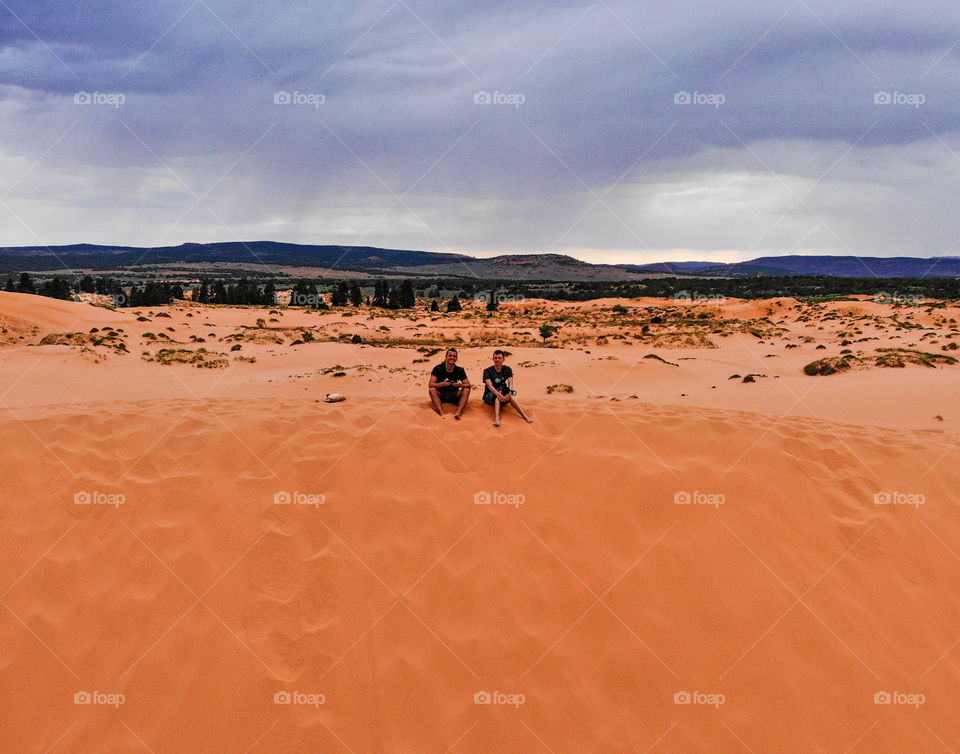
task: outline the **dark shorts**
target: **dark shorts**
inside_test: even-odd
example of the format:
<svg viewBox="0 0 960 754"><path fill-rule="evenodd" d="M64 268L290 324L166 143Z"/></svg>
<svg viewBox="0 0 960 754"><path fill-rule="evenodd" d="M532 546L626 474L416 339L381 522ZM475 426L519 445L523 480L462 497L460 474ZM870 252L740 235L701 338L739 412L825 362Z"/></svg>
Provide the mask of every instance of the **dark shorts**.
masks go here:
<svg viewBox="0 0 960 754"><path fill-rule="evenodd" d="M458 389L452 387L450 388L442 388L437 390L438 395L441 403L446 403L459 404L460 396Z"/></svg>
<svg viewBox="0 0 960 754"><path fill-rule="evenodd" d="M483 401L488 405L493 406L497 402L497 398L495 394L491 392L487 392L483 397Z"/></svg>

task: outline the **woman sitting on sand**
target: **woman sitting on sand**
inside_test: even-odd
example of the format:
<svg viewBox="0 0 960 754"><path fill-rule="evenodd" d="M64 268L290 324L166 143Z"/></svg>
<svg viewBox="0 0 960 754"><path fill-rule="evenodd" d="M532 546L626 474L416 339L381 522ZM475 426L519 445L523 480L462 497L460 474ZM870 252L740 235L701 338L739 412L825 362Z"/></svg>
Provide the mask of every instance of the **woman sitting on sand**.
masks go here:
<svg viewBox="0 0 960 754"><path fill-rule="evenodd" d="M495 411L494 426L500 426L500 413L501 405L508 403L513 406L523 419L528 423L533 423L533 420L528 417L516 400L516 392L513 388L513 374L512 369L504 364L505 356L503 351L498 349L493 354L493 365L485 369L483 373L484 392L483 401L489 405L493 406Z"/></svg>

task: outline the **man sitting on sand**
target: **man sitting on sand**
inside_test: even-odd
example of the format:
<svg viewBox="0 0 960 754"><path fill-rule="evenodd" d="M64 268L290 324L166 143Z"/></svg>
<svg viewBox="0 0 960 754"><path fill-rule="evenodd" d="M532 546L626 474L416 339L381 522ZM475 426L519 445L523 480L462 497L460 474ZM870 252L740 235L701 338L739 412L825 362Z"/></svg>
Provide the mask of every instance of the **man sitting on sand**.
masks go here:
<svg viewBox="0 0 960 754"><path fill-rule="evenodd" d="M441 418L445 418L443 411L442 404L447 403L457 404L455 419L459 420L469 398L471 386L464 369L456 365L458 353L454 347L446 350L445 361L434 367L431 373L428 390L430 398L435 409Z"/></svg>
<svg viewBox="0 0 960 754"><path fill-rule="evenodd" d="M483 399L485 403L494 407L495 411L494 426L500 426L500 413L501 405L508 403L513 406L523 419L528 423L533 423L533 420L528 417L516 400L516 392L513 388L513 374L512 369L504 364L505 356L503 351L498 349L493 354L493 366L487 367L483 373L483 380L485 388Z"/></svg>

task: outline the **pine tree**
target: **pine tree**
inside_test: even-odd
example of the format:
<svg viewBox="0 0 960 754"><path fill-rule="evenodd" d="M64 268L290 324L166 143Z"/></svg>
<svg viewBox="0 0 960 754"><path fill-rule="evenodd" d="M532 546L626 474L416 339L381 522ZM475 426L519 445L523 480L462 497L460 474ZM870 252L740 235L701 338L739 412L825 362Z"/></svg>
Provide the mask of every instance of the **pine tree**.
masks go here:
<svg viewBox="0 0 960 754"><path fill-rule="evenodd" d="M275 305L276 299L276 293L274 284L272 282L268 282L264 287L261 302L262 305L267 306L271 306Z"/></svg>
<svg viewBox="0 0 960 754"><path fill-rule="evenodd" d="M18 287L18 291L24 293L35 293L35 287L32 278L28 273L24 272L20 277Z"/></svg>
<svg viewBox="0 0 960 754"><path fill-rule="evenodd" d="M375 281L372 304L374 306L387 308L388 304L388 284L384 281Z"/></svg>
<svg viewBox="0 0 960 754"><path fill-rule="evenodd" d="M433 312L439 312L440 308L438 303L436 299L434 299L431 304L430 307L430 311Z"/></svg>
<svg viewBox="0 0 960 754"><path fill-rule="evenodd" d="M446 308L446 312L458 312L462 310L462 306L460 302L459 297L455 294L448 302Z"/></svg>
<svg viewBox="0 0 960 754"><path fill-rule="evenodd" d="M349 292L346 282L341 282L336 287L333 292L331 299L331 303L333 307L346 306L348 302Z"/></svg>
<svg viewBox="0 0 960 754"><path fill-rule="evenodd" d="M413 308L416 304L416 298L412 283L408 278L401 283L398 299L398 301L400 308Z"/></svg>
<svg viewBox="0 0 960 754"><path fill-rule="evenodd" d="M355 307L361 306L362 302L362 294L359 286L356 281L353 281L349 290L349 299L351 304Z"/></svg>

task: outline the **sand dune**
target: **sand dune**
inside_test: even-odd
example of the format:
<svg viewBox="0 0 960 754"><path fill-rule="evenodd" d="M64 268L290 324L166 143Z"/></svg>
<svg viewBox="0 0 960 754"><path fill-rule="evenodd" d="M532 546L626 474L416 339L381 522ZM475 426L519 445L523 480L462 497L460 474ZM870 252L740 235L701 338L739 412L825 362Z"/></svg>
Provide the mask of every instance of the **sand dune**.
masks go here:
<svg viewBox="0 0 960 754"><path fill-rule="evenodd" d="M95 310L90 316L123 318L129 350L93 362L76 346L12 345L0 352L4 378L0 432L5 464L0 559L0 691L16 708L0 725L0 750L43 751L935 751L960 747L953 702L960 677L960 533L957 408L950 369L914 367L813 378L797 373L806 355L790 353L758 383L715 382L752 342L724 339L719 349L662 351L677 367L626 353L644 346L513 347L532 426L509 414L496 432L486 408L473 404L462 422L440 421L426 406L421 369L407 348L337 343L242 345L258 359L211 370L141 359L142 337L167 319ZM220 351L237 322L251 323L262 311L170 308L172 335L190 344L186 328ZM945 409L937 428L898 409L868 411L908 383ZM57 330L78 305L34 306L31 300L0 312ZM794 399L783 385L810 390L809 405L782 411ZM489 350L476 345L462 352L473 374ZM316 403L319 394L335 387L349 394L345 404ZM316 323L316 314L283 312L284 325ZM577 386L572 394L545 393L563 374ZM399 329L401 322L374 318L367 326ZM92 704L75 704L77 692L98 692ZM688 389L702 404L685 405L678 394ZM322 371L340 363L344 378Z"/></svg>
<svg viewBox="0 0 960 754"><path fill-rule="evenodd" d="M0 297L0 316L25 320L43 332L68 330L106 324L121 325L134 319L131 313L100 307L81 305L72 302L25 294L4 292Z"/></svg>

